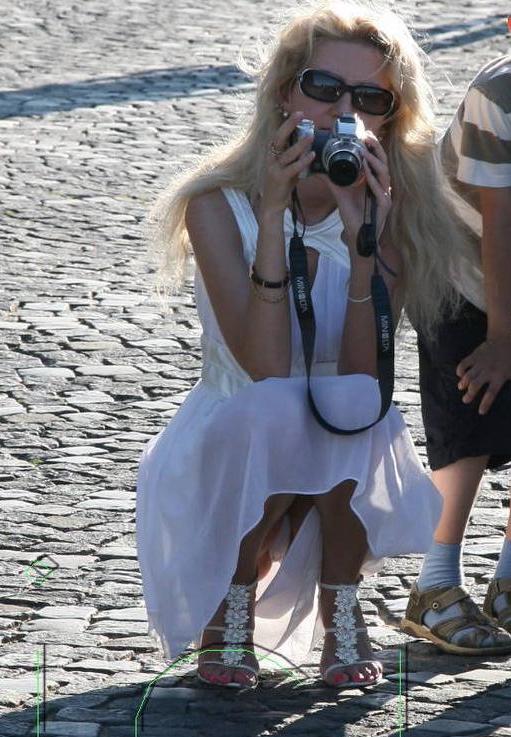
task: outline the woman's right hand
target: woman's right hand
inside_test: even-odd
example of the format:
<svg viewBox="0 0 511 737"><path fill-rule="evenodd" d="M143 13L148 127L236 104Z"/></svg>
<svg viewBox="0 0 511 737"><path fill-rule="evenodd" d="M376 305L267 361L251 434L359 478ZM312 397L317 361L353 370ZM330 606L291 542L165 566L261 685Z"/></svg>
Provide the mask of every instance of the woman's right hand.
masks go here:
<svg viewBox="0 0 511 737"><path fill-rule="evenodd" d="M280 126L275 135L273 142L268 148L266 170L261 203L261 213L283 213L290 203L291 192L298 182L300 173L310 165L316 155L310 149L313 140L313 136L302 138L297 142L288 147L289 138L298 124L304 117L303 112L295 112Z"/></svg>

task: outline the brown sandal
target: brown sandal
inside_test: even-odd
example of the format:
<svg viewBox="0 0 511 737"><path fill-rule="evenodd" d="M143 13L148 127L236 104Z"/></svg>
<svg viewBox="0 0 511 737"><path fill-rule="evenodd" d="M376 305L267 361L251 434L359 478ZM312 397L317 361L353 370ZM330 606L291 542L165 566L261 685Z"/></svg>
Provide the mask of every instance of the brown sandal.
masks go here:
<svg viewBox="0 0 511 737"><path fill-rule="evenodd" d="M400 624L400 629L411 635L429 640L446 653L469 655L497 655L511 653L511 638L482 613L467 591L462 586L446 587L438 587L420 592L414 582L405 615ZM445 609L456 602L462 610L462 615L455 615L450 619L429 627L423 623L424 616L429 609L439 612ZM465 636L466 645L452 643L452 639L457 632L469 628L473 628ZM479 643L492 634L496 644L492 646L483 646Z"/></svg>
<svg viewBox="0 0 511 737"><path fill-rule="evenodd" d="M511 578L500 578L494 579L490 582L483 605L483 611L490 620L497 625L511 634ZM506 593L506 605L498 614L494 610L494 605L495 599L502 593Z"/></svg>

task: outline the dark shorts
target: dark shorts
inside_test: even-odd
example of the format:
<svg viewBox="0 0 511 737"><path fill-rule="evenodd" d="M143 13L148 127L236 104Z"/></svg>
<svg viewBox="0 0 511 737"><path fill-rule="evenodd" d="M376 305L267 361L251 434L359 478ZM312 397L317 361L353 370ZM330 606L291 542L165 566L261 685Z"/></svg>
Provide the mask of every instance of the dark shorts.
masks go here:
<svg viewBox="0 0 511 737"><path fill-rule="evenodd" d="M478 409L485 390L484 386L471 404L464 404L462 400L463 392L456 388L459 380L456 374L456 368L459 362L485 340L487 325L486 315L466 300L457 318L443 321L439 327L437 341L429 342L419 332L418 339L420 375L421 406L426 435L426 444L429 463L432 470L440 469L466 457L489 455L488 468L495 469L511 460L511 380L505 383L487 414L483 416L478 414Z"/></svg>

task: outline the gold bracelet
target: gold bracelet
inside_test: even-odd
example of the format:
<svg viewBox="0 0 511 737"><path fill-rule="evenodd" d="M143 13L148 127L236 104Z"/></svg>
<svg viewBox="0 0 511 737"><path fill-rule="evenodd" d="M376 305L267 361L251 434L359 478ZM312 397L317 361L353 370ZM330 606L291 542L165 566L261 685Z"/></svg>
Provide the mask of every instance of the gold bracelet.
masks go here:
<svg viewBox="0 0 511 737"><path fill-rule="evenodd" d="M255 282L251 281L251 285L254 292L257 298L264 302L271 303L277 303L281 302L286 298L287 292L287 288L285 288L281 296L274 298L269 298L265 296L260 292L260 288Z"/></svg>

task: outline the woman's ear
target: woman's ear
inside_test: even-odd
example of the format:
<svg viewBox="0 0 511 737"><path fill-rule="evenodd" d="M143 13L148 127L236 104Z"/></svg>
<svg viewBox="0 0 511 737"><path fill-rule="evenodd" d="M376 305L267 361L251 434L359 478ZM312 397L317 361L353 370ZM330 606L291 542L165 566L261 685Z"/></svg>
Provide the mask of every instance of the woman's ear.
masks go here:
<svg viewBox="0 0 511 737"><path fill-rule="evenodd" d="M282 120L286 120L289 116L290 114L288 110L286 108L285 104L281 102L277 102L279 103L276 103L275 108L279 113L282 118Z"/></svg>
<svg viewBox="0 0 511 737"><path fill-rule="evenodd" d="M291 95L293 85L291 82L280 87L277 98L277 106L281 112L284 119L288 117L291 113L290 97Z"/></svg>

